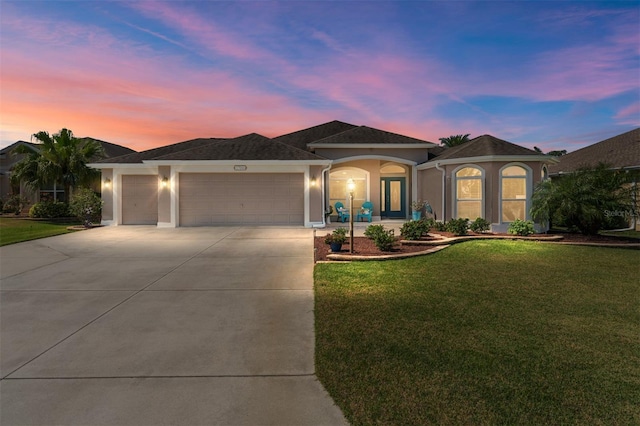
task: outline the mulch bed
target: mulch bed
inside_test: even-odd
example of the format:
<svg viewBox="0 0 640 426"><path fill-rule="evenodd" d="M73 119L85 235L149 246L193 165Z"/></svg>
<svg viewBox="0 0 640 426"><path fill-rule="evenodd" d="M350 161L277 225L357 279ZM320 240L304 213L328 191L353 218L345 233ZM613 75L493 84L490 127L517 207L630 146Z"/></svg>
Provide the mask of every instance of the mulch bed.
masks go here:
<svg viewBox="0 0 640 426"><path fill-rule="evenodd" d="M392 252L381 252L375 245L373 241L365 237L354 237L354 255L365 256L376 256L388 254L402 254L413 253L427 250L429 247L422 245L403 245L399 243L401 239L397 237L397 242ZM569 233L556 233L555 235L562 235L563 239L560 241L565 243L616 244L639 244L640 240L626 237L619 237L599 235L591 236ZM324 236L317 236L314 241L315 253L315 261L328 261L327 255L332 253L329 246L324 243ZM347 241L342 247L342 251L338 254L350 255L350 246L348 238ZM437 233L445 238L454 237L453 233L443 232ZM507 234L475 234L469 231L468 236L481 235L509 235ZM437 240L440 238L425 237L421 240ZM550 236L547 234L535 234L538 236Z"/></svg>

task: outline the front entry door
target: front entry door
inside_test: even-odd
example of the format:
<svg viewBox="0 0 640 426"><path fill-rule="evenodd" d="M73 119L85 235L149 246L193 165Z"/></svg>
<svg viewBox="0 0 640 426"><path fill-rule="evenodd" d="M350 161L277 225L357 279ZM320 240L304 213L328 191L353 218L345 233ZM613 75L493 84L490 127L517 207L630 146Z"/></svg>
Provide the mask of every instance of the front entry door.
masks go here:
<svg viewBox="0 0 640 426"><path fill-rule="evenodd" d="M381 178L381 205L382 207L381 216L391 218L406 218L406 199L405 192L406 181L404 177L389 177L387 178Z"/></svg>

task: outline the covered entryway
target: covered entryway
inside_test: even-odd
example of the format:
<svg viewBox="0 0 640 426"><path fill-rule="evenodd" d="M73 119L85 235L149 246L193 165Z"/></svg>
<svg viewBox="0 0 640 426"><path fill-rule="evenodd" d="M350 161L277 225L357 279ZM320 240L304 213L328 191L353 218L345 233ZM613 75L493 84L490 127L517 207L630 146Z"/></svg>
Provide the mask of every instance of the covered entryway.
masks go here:
<svg viewBox="0 0 640 426"><path fill-rule="evenodd" d="M156 175L122 175L122 224L133 225L144 225L157 224L158 220L158 179Z"/></svg>
<svg viewBox="0 0 640 426"><path fill-rule="evenodd" d="M304 174L300 173L179 173L179 226L196 226L242 224L265 225L304 225Z"/></svg>

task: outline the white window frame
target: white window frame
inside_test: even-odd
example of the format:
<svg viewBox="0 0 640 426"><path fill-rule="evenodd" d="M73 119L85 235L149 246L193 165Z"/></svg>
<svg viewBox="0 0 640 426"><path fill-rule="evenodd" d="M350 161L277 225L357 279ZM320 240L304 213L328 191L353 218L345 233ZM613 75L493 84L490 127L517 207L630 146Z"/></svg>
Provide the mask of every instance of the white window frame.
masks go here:
<svg viewBox="0 0 640 426"><path fill-rule="evenodd" d="M453 197L453 206L452 210L453 214L452 218L458 218L458 203L459 201L457 192L458 184L457 186L458 180L464 180L479 179L481 186L481 216L479 217L485 218L485 202L486 198L485 193L485 170L481 167L475 164L464 164L454 169L452 173ZM457 173L461 170L466 168L472 168L480 171L480 176L466 177L458 178ZM461 201L475 201L471 199L465 199ZM473 221L477 218L468 218Z"/></svg>
<svg viewBox="0 0 640 426"><path fill-rule="evenodd" d="M524 163L515 162L513 163L509 163L500 168L499 173L499 203L498 207L499 221L500 224L507 224L512 223L503 221L502 208L503 210L503 201L522 201L522 199L503 199L503 179L517 178L520 179L524 176L511 176L503 177L503 171L508 168L515 166L523 168L525 172L525 192L526 190L525 199L525 220L530 220L531 197L533 192L532 169Z"/></svg>

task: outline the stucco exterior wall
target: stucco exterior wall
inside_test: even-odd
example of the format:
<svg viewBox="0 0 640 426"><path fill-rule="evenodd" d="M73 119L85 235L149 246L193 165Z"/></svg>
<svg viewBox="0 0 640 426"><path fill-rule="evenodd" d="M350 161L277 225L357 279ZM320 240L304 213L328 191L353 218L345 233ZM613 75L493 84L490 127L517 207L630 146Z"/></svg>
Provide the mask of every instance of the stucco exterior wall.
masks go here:
<svg viewBox="0 0 640 426"><path fill-rule="evenodd" d="M171 174L171 166L158 166L158 224L170 224L171 220L171 194L172 188L170 180ZM162 179L166 177L168 182L166 187L162 186Z"/></svg>
<svg viewBox="0 0 640 426"><path fill-rule="evenodd" d="M309 222L317 222L319 223L323 221L323 216L322 183L322 178L321 174L324 167L322 166L309 166ZM313 180L316 184L311 184Z"/></svg>
<svg viewBox="0 0 640 426"><path fill-rule="evenodd" d="M336 148L318 148L314 150L317 155L334 160L362 156L374 156L405 159L412 162L421 163L428 160L428 151L424 148L366 148L344 148L340 149Z"/></svg>
<svg viewBox="0 0 640 426"><path fill-rule="evenodd" d="M114 217L113 214L113 210L114 206L113 201L113 183L114 179L113 174L113 169L101 169L101 179L102 185L101 192L101 196L104 203L102 210L102 221L112 221ZM106 179L110 179L111 184L107 187L104 183Z"/></svg>
<svg viewBox="0 0 640 426"><path fill-rule="evenodd" d="M469 165L477 167L484 171L483 189L484 205L484 218L494 224L500 224L501 220L500 201L500 170L508 164L523 165L528 166L530 170L530 178L527 185L527 193L530 200L536 185L541 181L543 163L538 161L534 162L504 161L469 163L462 161L460 163L444 165L440 167L445 170L445 215L444 220L452 219L455 211L454 176L454 171L464 165ZM419 198L428 200L432 206L438 219L442 219L442 173L434 167L418 171Z"/></svg>

